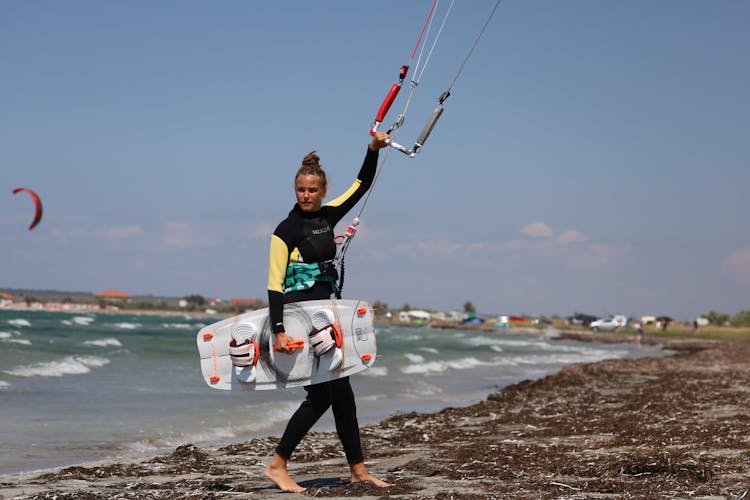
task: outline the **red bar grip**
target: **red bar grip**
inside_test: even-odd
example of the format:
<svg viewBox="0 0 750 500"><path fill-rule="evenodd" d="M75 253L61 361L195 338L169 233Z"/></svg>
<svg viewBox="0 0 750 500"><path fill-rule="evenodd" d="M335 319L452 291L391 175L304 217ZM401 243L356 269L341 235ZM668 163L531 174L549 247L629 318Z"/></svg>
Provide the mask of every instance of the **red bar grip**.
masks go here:
<svg viewBox="0 0 750 500"><path fill-rule="evenodd" d="M399 92L401 88L401 83L394 83L382 103L377 113L375 120L377 122L382 122Z"/></svg>

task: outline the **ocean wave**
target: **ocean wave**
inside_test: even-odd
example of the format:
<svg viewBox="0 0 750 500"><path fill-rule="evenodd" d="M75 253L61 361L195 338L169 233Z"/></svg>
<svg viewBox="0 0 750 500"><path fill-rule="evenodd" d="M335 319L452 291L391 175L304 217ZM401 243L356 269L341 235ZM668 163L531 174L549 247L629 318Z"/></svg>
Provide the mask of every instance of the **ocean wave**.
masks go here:
<svg viewBox="0 0 750 500"><path fill-rule="evenodd" d="M204 442L213 443L234 438L236 435L230 428L222 427L203 432L199 432L188 436L182 435L174 437L156 437L145 440L140 440L125 444L124 447L127 452L140 455L151 454L163 449L176 447L188 442Z"/></svg>
<svg viewBox="0 0 750 500"><path fill-rule="evenodd" d="M20 318L18 319L11 319L7 321L10 324L16 327L30 327L32 326L30 322L29 321L25 319Z"/></svg>
<svg viewBox="0 0 750 500"><path fill-rule="evenodd" d="M77 316L73 318L72 317L72 322L78 325L87 326L91 324L91 323L95 321L95 318L84 316Z"/></svg>
<svg viewBox="0 0 750 500"><path fill-rule="evenodd" d="M105 357L89 356L69 356L56 361L42 362L30 365L20 366L16 368L4 371L4 373L20 377L61 377L66 375L85 374L90 372L92 368L97 368L107 364L111 361Z"/></svg>
<svg viewBox="0 0 750 500"><path fill-rule="evenodd" d="M8 339L12 337L13 335L14 334L10 332L0 331L0 339Z"/></svg>
<svg viewBox="0 0 750 500"><path fill-rule="evenodd" d="M31 345L31 341L27 339L23 339L5 338L0 337L0 341L7 343L14 343L24 345Z"/></svg>
<svg viewBox="0 0 750 500"><path fill-rule="evenodd" d="M519 364L564 364L587 363L599 361L607 359L621 358L627 355L627 351L621 350L584 350L576 353L572 352L567 353L536 355L530 355L514 357L510 359Z"/></svg>
<svg viewBox="0 0 750 500"><path fill-rule="evenodd" d="M436 395L444 392L442 387L432 384L424 382L419 382L409 386L404 386L400 395L407 398L420 400L426 396Z"/></svg>
<svg viewBox="0 0 750 500"><path fill-rule="evenodd" d="M114 338L104 338L106 339L89 340L82 343L88 345L100 347L115 346L119 347L123 345L118 339Z"/></svg>
<svg viewBox="0 0 750 500"><path fill-rule="evenodd" d="M388 367L371 367L361 372L361 374L366 376L373 377L384 377L388 376Z"/></svg>
<svg viewBox="0 0 750 500"><path fill-rule="evenodd" d="M496 344L496 345L505 346L522 347L526 347L530 346L537 347L544 343L535 339L533 340L518 340L498 338Z"/></svg>
<svg viewBox="0 0 750 500"><path fill-rule="evenodd" d="M164 323L163 322L162 327L170 329L181 329L192 330L197 328L193 325L188 323Z"/></svg>
<svg viewBox="0 0 750 500"><path fill-rule="evenodd" d="M10 385L9 383L4 381L0 381L0 390L5 390L10 387Z"/></svg>
<svg viewBox="0 0 750 500"><path fill-rule="evenodd" d="M485 366L492 363L481 361L473 357L467 357L454 360L446 360L434 361L409 365L402 367L401 371L406 374L416 374L443 373L449 370L462 370L474 368L478 366Z"/></svg>
<svg viewBox="0 0 750 500"><path fill-rule="evenodd" d="M408 359L410 363L414 364L418 363L422 363L426 360L423 356L416 354L408 353L405 353L404 356Z"/></svg>
<svg viewBox="0 0 750 500"><path fill-rule="evenodd" d="M478 347L493 346L508 345L507 341L503 341L503 339L497 338L490 338L482 336L475 336L461 339L460 342L469 345L473 347Z"/></svg>
<svg viewBox="0 0 750 500"><path fill-rule="evenodd" d="M199 430L167 434L139 440L124 445L126 452L137 454L150 454L160 449L171 448L187 443L206 443L212 445L228 441L238 436L249 435L257 435L268 431L277 430L279 423L287 421L299 406L299 401L287 401L275 403L269 403L247 406L242 410L235 413L237 421L227 420L227 416L222 417L221 424L217 425L205 425Z"/></svg>
<svg viewBox="0 0 750 500"><path fill-rule="evenodd" d="M416 334L408 334L400 337L399 340L400 342L419 341L423 340L426 338L422 335Z"/></svg>
<svg viewBox="0 0 750 500"><path fill-rule="evenodd" d="M134 330L140 328L142 325L138 323L122 322L118 323L116 323L112 324L112 326L119 329L130 330Z"/></svg>

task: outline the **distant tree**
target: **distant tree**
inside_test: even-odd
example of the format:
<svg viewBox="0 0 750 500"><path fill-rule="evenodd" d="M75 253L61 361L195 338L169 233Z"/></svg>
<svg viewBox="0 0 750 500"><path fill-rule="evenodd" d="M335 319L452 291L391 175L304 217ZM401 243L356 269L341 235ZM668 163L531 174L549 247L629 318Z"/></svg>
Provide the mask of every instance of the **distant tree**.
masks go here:
<svg viewBox="0 0 750 500"><path fill-rule="evenodd" d="M407 311L412 309L412 307L408 304L410 303L405 303L401 308L400 310L403 311Z"/></svg>
<svg viewBox="0 0 750 500"><path fill-rule="evenodd" d="M709 313L703 315L709 322L710 324L717 325L723 325L730 320L730 316L725 313L719 313L714 311L710 311Z"/></svg>
<svg viewBox="0 0 750 500"><path fill-rule="evenodd" d="M464 310L465 313L474 314L476 313L476 309L474 305L471 301L466 301L463 306Z"/></svg>
<svg viewBox="0 0 750 500"><path fill-rule="evenodd" d="M188 309L194 309L202 307L206 305L207 301L203 296L196 294L192 294L194 295L189 295L184 298L188 305Z"/></svg>
<svg viewBox="0 0 750 500"><path fill-rule="evenodd" d="M750 326L750 310L742 310L732 317L731 321L732 325L737 326Z"/></svg>
<svg viewBox="0 0 750 500"><path fill-rule="evenodd" d="M373 304L372 308L375 314L375 316L385 316L388 312L389 309L387 304L382 302L378 300L376 300Z"/></svg>

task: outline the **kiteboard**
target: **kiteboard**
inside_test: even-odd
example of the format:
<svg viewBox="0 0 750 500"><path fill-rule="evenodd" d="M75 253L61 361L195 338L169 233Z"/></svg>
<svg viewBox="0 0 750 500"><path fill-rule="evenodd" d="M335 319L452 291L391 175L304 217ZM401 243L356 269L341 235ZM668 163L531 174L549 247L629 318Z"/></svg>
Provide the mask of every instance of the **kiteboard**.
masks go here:
<svg viewBox="0 0 750 500"><path fill-rule="evenodd" d="M316 300L285 304L283 320L286 334L291 337L291 353L276 352L273 348L274 342L268 308L237 315L204 327L197 333L197 344L203 378L210 388L224 390L268 390L316 384L353 375L373 365L377 352L373 311L368 302L353 300Z"/></svg>

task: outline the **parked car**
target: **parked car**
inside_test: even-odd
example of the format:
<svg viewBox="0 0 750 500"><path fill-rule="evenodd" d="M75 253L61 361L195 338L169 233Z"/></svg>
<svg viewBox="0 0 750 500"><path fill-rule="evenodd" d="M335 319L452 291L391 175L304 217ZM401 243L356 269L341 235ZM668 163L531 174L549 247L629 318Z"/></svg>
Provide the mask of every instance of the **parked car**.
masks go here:
<svg viewBox="0 0 750 500"><path fill-rule="evenodd" d="M594 331L598 331L613 330L623 327L627 324L627 318L622 315L610 315L605 317L604 317L590 323L589 327Z"/></svg>
<svg viewBox="0 0 750 500"><path fill-rule="evenodd" d="M599 318L595 316L582 313L579 313L572 316L566 318L568 324L573 325L578 325L589 326L591 322L593 322Z"/></svg>

